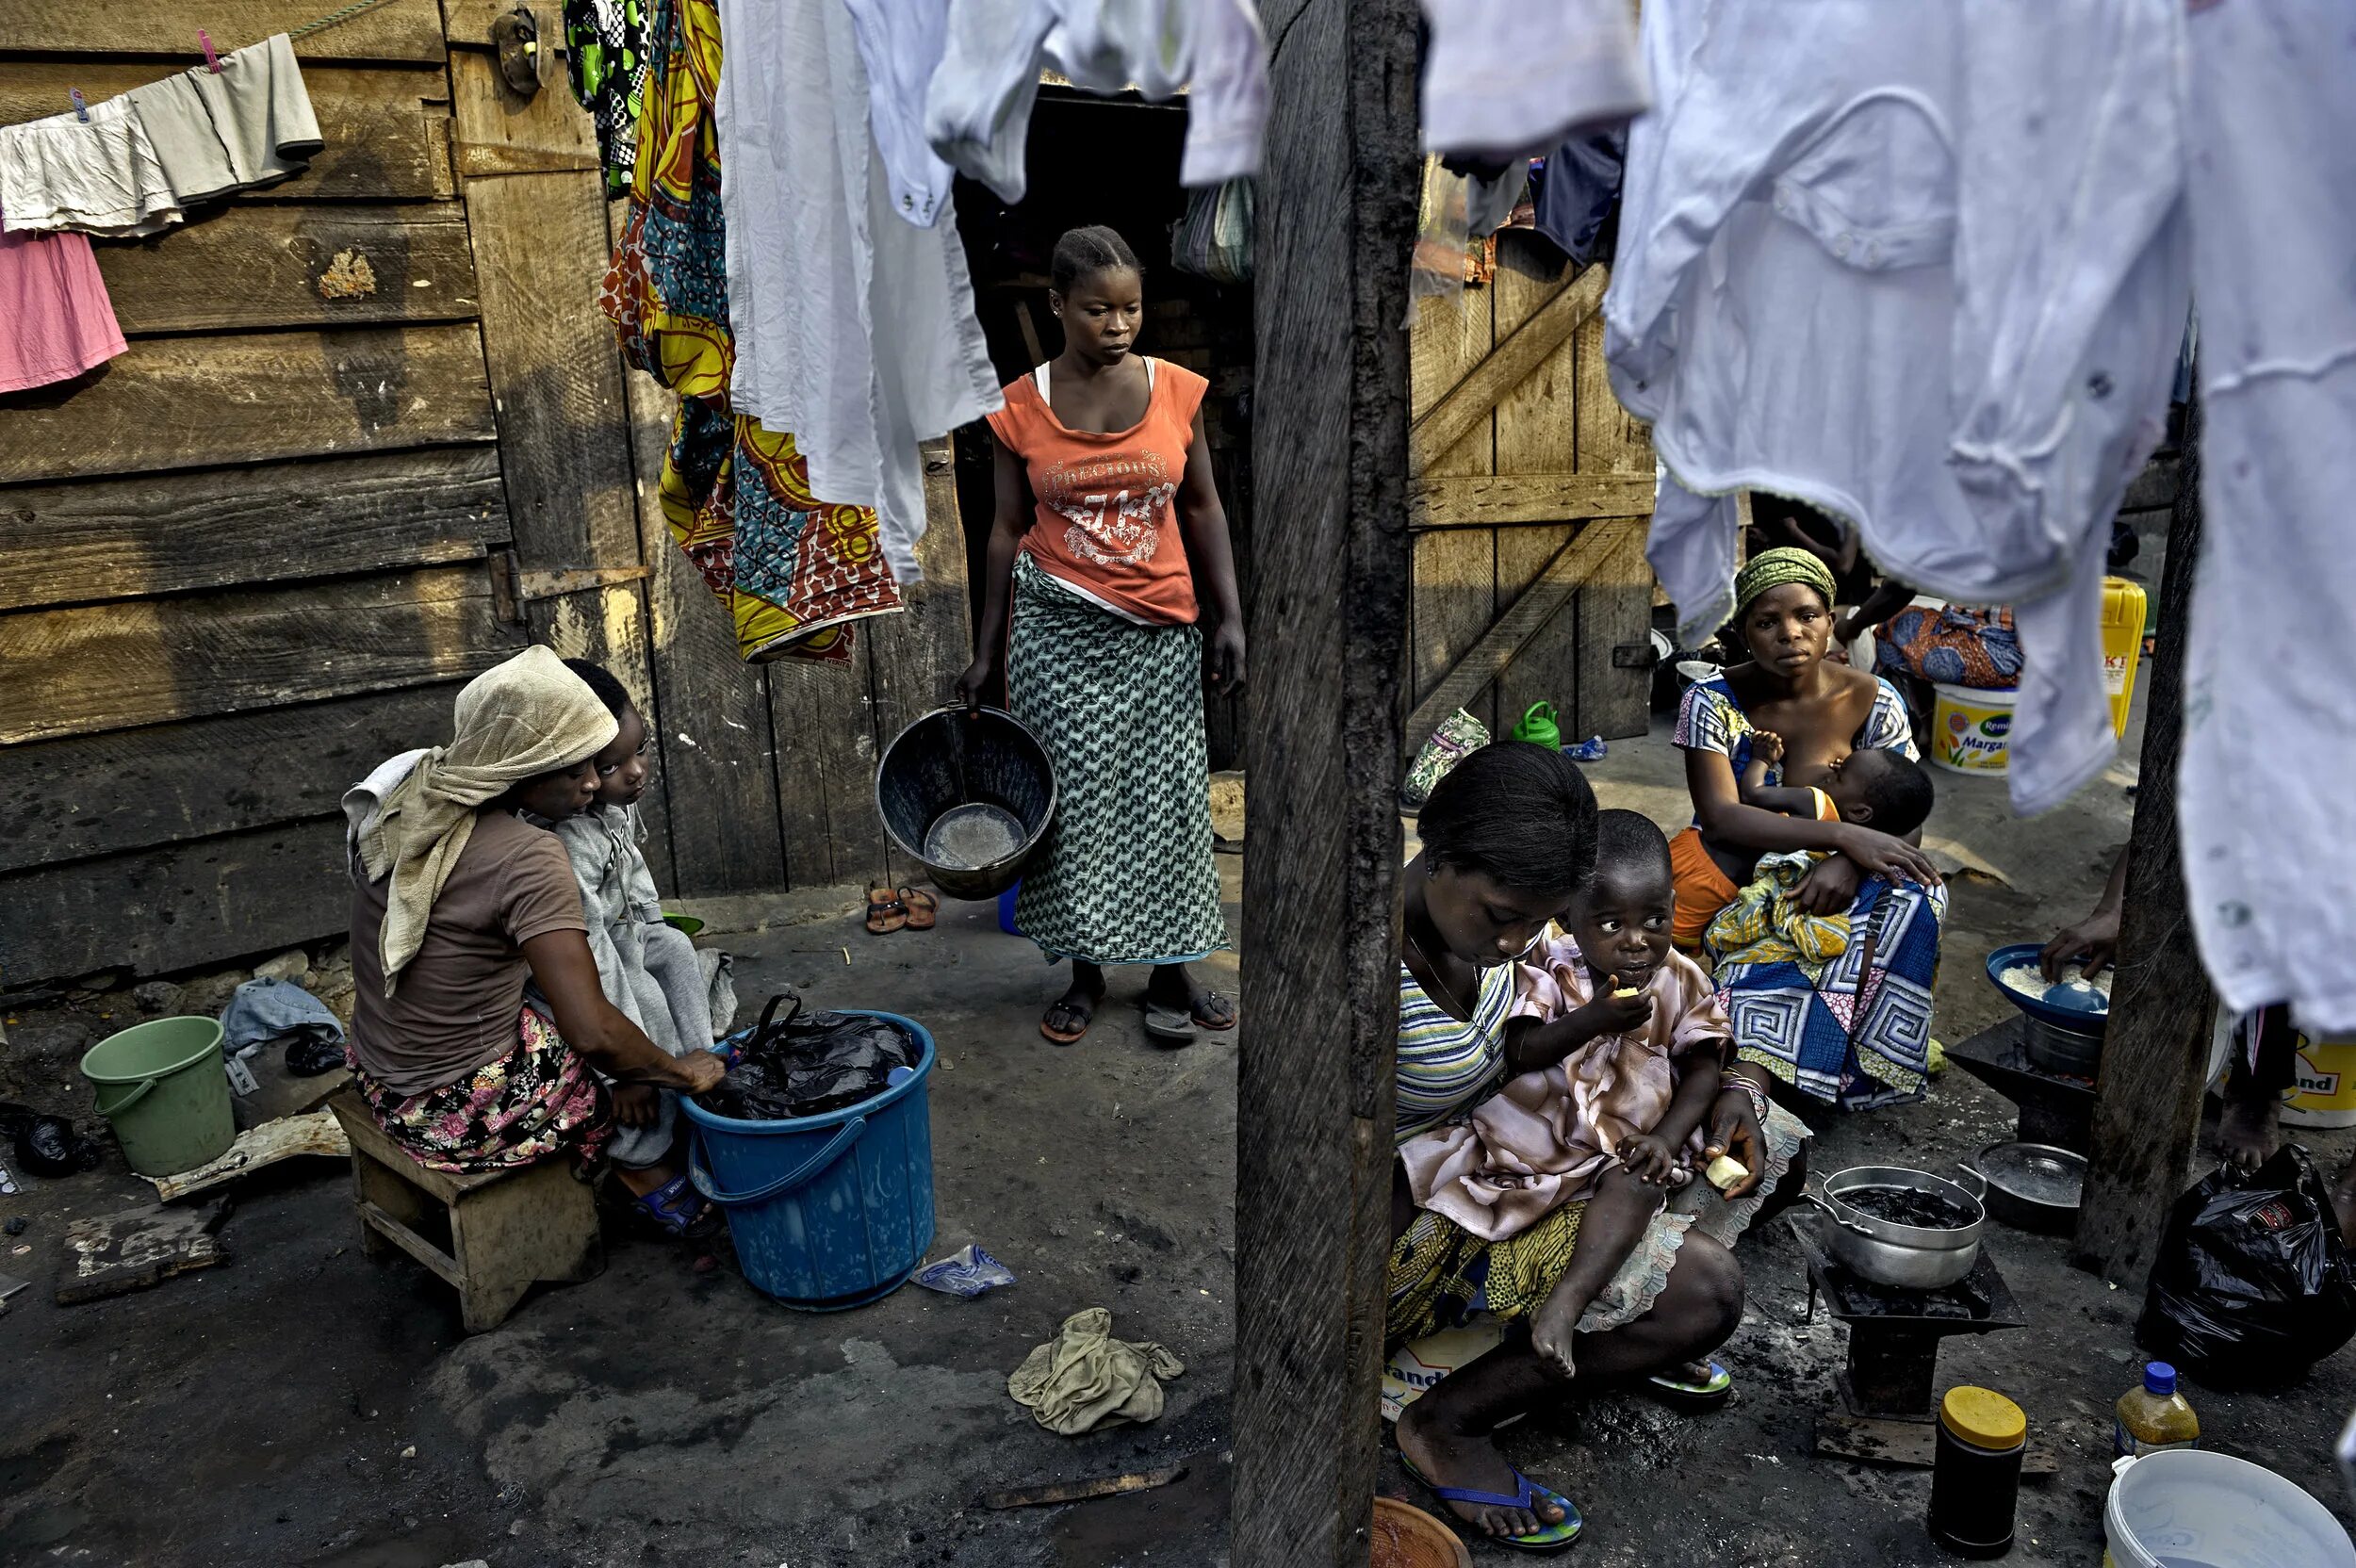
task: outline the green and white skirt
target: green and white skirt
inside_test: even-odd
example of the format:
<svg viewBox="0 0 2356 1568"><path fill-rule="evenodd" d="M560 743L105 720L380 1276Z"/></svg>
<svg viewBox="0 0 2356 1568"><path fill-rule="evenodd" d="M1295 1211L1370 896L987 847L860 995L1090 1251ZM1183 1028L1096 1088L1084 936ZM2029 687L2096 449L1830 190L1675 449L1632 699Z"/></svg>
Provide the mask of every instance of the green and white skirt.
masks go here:
<svg viewBox="0 0 2356 1568"><path fill-rule="evenodd" d="M1017 558L1007 665L1011 710L1040 738L1056 770L1057 806L1054 828L1025 869L1015 910L1016 927L1052 956L1105 965L1186 962L1227 945L1208 805L1201 631L1194 626L1142 626L1116 616L1050 580L1027 554Z"/></svg>

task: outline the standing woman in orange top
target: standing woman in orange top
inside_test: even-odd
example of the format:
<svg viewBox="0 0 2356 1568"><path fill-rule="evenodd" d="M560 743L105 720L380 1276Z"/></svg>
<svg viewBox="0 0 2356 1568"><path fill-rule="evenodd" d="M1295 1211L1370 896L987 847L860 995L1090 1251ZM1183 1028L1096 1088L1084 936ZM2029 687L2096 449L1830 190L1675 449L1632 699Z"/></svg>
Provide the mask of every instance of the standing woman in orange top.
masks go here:
<svg viewBox="0 0 2356 1568"><path fill-rule="evenodd" d="M1142 317L1142 274L1131 248L1108 227L1067 231L1054 251L1050 303L1065 333L1061 354L1005 389L1005 408L988 417L996 441L996 504L974 661L957 684L961 699L976 704L996 681L1004 650L1010 710L1039 735L1055 763L1058 795L1055 829L1026 869L1015 910L1018 929L1073 968L1071 987L1045 1011L1040 1032L1060 1045L1079 1039L1104 999L1105 965L1153 965L1144 998L1147 1033L1164 1044L1190 1044L1199 1030L1235 1027L1235 1004L1197 982L1187 964L1227 945L1208 808L1203 686L1226 694L1243 687L1245 638L1227 522L1217 493L1200 410L1207 382L1188 369L1134 352Z"/></svg>

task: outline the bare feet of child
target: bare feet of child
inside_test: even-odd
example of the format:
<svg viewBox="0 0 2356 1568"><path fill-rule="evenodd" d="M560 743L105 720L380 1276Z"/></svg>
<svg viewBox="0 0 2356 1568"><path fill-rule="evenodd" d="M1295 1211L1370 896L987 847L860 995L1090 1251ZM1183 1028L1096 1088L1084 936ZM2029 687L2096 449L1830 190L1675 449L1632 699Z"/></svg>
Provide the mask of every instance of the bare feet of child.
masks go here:
<svg viewBox="0 0 2356 1568"><path fill-rule="evenodd" d="M2221 1161L2246 1172L2254 1171L2276 1152L2280 1145L2279 1102L2274 1097L2261 1093L2256 1095L2226 1095L2214 1150Z"/></svg>
<svg viewBox="0 0 2356 1568"><path fill-rule="evenodd" d="M1559 1284L1548 1295L1530 1319L1532 1348L1557 1377L1568 1381L1577 1376L1573 1348L1577 1326L1591 1302L1582 1295L1575 1295Z"/></svg>
<svg viewBox="0 0 2356 1568"><path fill-rule="evenodd" d="M1395 1438L1402 1454L1427 1481L1435 1485L1513 1496L1519 1488L1514 1472L1485 1434L1457 1429L1429 1413L1434 1401L1428 1396L1406 1408L1395 1425ZM1542 1499L1530 1509L1447 1500L1447 1507L1465 1523L1492 1536L1531 1535L1562 1520L1562 1510Z"/></svg>

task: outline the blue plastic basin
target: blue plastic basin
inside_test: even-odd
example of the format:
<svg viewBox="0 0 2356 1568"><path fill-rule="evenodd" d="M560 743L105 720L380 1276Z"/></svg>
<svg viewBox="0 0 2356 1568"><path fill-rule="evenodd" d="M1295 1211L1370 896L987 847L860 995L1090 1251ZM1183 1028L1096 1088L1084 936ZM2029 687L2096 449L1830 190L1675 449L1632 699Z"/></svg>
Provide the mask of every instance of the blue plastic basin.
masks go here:
<svg viewBox="0 0 2356 1568"><path fill-rule="evenodd" d="M844 1310L878 1300L906 1282L934 1240L935 1214L927 1085L937 1055L930 1033L909 1018L871 1009L838 1009L888 1020L908 1030L920 1048L919 1061L897 1084L861 1103L815 1117L750 1121L715 1115L682 1096L679 1105L696 1131L688 1172L699 1193L724 1208L741 1267L750 1283L792 1309L815 1312Z"/></svg>
<svg viewBox="0 0 2356 1568"><path fill-rule="evenodd" d="M1999 993L2032 1018L2075 1034L2100 1034L2107 1020L2107 1010L2088 1011L2047 1003L2041 994L2032 996L2006 986L2000 977L2004 970L2022 964L2037 965L2043 950L2041 944L2024 943L2002 947L1989 954L1986 962L1987 975Z"/></svg>

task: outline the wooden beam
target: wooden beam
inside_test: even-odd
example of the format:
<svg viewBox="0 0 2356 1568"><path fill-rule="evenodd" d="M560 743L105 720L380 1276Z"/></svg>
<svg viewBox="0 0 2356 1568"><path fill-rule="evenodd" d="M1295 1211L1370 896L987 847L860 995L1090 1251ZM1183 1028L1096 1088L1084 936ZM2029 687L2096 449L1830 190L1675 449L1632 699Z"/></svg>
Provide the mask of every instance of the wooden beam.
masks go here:
<svg viewBox="0 0 2356 1568"><path fill-rule="evenodd" d="M122 329L131 335L392 322L417 323L471 319L479 313L465 210L453 202L393 206L231 204L142 244L97 246L96 255Z"/></svg>
<svg viewBox="0 0 2356 1568"><path fill-rule="evenodd" d="M45 742L9 750L6 765L10 776L40 781L38 787L0 790L0 874L332 815L346 789L386 758L410 748L445 743L450 735L455 683L439 682L332 700Z"/></svg>
<svg viewBox="0 0 2356 1568"><path fill-rule="evenodd" d="M1418 480L1413 489L1411 527L1418 531L1452 528L1490 528L1608 517L1648 516L1654 508L1655 481L1648 477L1564 473L1519 473Z"/></svg>
<svg viewBox="0 0 2356 1568"><path fill-rule="evenodd" d="M1600 307L1607 280L1606 269L1591 265L1492 350L1466 376L1415 420L1411 433L1415 450L1426 454L1446 453L1495 409L1500 399L1534 372Z"/></svg>
<svg viewBox="0 0 2356 1568"><path fill-rule="evenodd" d="M324 143L303 172L272 186L240 193L227 205L232 211L279 204L333 201L434 200L455 194L450 167L447 75L437 57L433 70L305 68L304 80ZM0 75L0 125L45 117L71 106L67 89L79 86L91 105L158 78L172 68L155 60L81 58L73 60L10 60ZM98 254L104 258L132 246L101 245ZM209 204L200 213L221 210Z"/></svg>
<svg viewBox="0 0 2356 1568"><path fill-rule="evenodd" d="M0 876L0 906L9 910L5 978L10 987L124 965L142 974L167 972L286 948L350 929L352 891L345 869L340 816Z"/></svg>
<svg viewBox="0 0 2356 1568"><path fill-rule="evenodd" d="M2215 1004L2187 916L2177 825L2176 783L2184 718L2184 669L2191 595L2202 529L2198 450L2200 409L2190 409L2162 582L2156 651L2147 667L2150 684L2111 1015L2101 1064L2087 1174L2072 1261L2118 1284L2141 1286L2155 1254L2167 1209L2188 1184L2207 1076Z"/></svg>
<svg viewBox="0 0 2356 1568"><path fill-rule="evenodd" d="M203 59L195 33L204 27L222 53L310 23L323 13L318 0L12 0L0 10L0 51L39 54L111 55L164 55L193 64ZM440 63L445 52L437 0L392 0L386 4L294 41L297 59Z"/></svg>
<svg viewBox="0 0 2356 1568"><path fill-rule="evenodd" d="M0 618L0 646L8 649L8 678L0 681L0 745L82 734L471 676L516 651L505 629L494 617L487 574L479 564L424 568L373 577L16 613Z"/></svg>
<svg viewBox="0 0 2356 1568"><path fill-rule="evenodd" d="M1235 1568L1361 1568L1368 1560L1380 1429L1377 1406L1383 1333L1397 1020L1399 708L1408 573L1409 369L1407 271L1421 168L1415 145L1416 14L1411 0L1276 0L1264 8L1271 49L1271 108L1257 227L1255 510L1284 523L1259 531L1250 623L1253 690L1249 714L1255 853L1245 863L1244 1022L1237 1086L1236 1307L1231 1557Z"/></svg>
<svg viewBox="0 0 2356 1568"><path fill-rule="evenodd" d="M0 483L92 477L361 451L492 441L496 434L479 334L470 323L139 340L91 377L0 398Z"/></svg>
<svg viewBox="0 0 2356 1568"><path fill-rule="evenodd" d="M0 610L85 602L476 559L508 531L495 452L487 447L460 447L0 489Z"/></svg>
<svg viewBox="0 0 2356 1568"><path fill-rule="evenodd" d="M1569 601L1579 589L1634 538L1641 542L1641 525L1629 519L1606 519L1592 524L1563 547L1531 584L1407 717L1401 740L1409 757L1446 717L1496 679L1547 621Z"/></svg>

